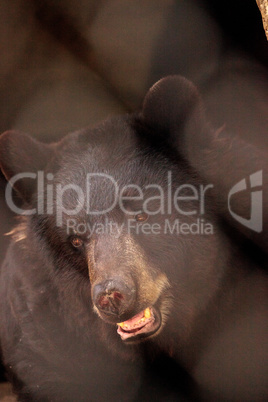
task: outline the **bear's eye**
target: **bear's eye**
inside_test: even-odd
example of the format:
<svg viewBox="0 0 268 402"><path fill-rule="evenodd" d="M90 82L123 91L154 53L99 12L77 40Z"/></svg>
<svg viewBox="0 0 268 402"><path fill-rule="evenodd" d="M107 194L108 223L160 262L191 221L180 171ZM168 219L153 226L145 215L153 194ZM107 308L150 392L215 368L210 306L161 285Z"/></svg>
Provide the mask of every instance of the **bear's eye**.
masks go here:
<svg viewBox="0 0 268 402"><path fill-rule="evenodd" d="M75 236L71 238L71 243L73 247L78 248L82 247L84 243L82 239L76 236Z"/></svg>
<svg viewBox="0 0 268 402"><path fill-rule="evenodd" d="M136 221L139 222L145 222L148 218L148 214L144 212L140 213L135 216Z"/></svg>

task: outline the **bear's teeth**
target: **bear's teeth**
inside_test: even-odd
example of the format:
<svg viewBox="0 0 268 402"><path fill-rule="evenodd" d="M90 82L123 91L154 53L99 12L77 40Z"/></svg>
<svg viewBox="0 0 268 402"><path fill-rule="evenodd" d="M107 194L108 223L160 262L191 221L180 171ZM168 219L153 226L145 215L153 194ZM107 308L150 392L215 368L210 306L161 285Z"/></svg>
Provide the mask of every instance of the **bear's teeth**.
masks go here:
<svg viewBox="0 0 268 402"><path fill-rule="evenodd" d="M149 307L145 309L144 312L144 317L146 318L150 318L151 316L151 312Z"/></svg>
<svg viewBox="0 0 268 402"><path fill-rule="evenodd" d="M151 310L149 307L147 308L143 311L143 317L137 321L137 322L133 324L133 326L137 326L138 325L142 322L144 322L146 319L151 318ZM129 325L125 322L120 322L122 323L117 323L118 326L122 328L128 328L129 326ZM130 326L131 327L131 324Z"/></svg>

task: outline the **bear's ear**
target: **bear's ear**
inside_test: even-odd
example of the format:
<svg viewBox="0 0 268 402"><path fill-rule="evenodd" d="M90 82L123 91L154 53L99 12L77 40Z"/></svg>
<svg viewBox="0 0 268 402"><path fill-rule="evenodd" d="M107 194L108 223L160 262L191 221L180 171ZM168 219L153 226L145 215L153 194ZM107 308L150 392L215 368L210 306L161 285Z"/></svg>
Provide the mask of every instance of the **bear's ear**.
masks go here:
<svg viewBox="0 0 268 402"><path fill-rule="evenodd" d="M14 130L15 131L7 131L0 136L0 167L7 180L9 180L14 176L18 174L22 175L18 180L14 181L13 187L26 202L30 200L33 190L36 185L35 181L26 174L24 179L23 177L23 173L37 173L37 171L43 170L53 155L54 151L54 146L45 144L38 141L27 135Z"/></svg>
<svg viewBox="0 0 268 402"><path fill-rule="evenodd" d="M141 117L143 121L146 125L155 129L157 133L165 139L171 146L184 153L189 153L185 148L189 144L202 145L198 142L205 142L205 131L207 131L208 125L206 121L203 104L200 97L197 89L190 81L183 77L179 76L169 76L158 81L148 92L144 100Z"/></svg>

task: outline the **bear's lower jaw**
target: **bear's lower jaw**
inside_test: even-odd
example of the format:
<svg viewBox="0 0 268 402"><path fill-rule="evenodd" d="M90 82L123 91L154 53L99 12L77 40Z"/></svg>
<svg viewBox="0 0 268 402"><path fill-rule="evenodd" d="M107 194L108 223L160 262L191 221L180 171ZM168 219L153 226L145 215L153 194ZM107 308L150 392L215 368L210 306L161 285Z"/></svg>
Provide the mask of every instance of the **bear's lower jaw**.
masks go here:
<svg viewBox="0 0 268 402"><path fill-rule="evenodd" d="M161 319L161 313L154 307L149 308L149 307L128 320L118 324L117 332L121 338L125 342L135 342L143 340L150 337L156 333L160 329L162 320Z"/></svg>

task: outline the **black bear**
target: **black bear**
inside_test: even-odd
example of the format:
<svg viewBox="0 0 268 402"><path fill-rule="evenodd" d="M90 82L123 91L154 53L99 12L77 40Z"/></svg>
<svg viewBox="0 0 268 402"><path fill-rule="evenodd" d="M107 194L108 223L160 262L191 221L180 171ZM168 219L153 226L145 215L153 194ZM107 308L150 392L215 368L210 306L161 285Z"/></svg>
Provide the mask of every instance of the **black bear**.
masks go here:
<svg viewBox="0 0 268 402"><path fill-rule="evenodd" d="M21 215L20 222L12 232L12 240L0 276L1 322L0 335L4 361L21 400L135 400L143 372L142 353L144 349L153 355L163 351L183 365L200 386L200 400L266 400L267 350L267 280L262 269L266 263L267 229L265 212L259 220L260 201L253 220L247 217L249 193L231 189L251 174L259 187L267 169L266 154L237 139L231 139L221 130L213 131L205 119L202 103L194 86L183 78L175 76L161 80L147 93L141 113L109 119L94 129L85 129L68 135L58 143L42 144L22 133L6 132L0 137L0 161L2 170L9 182L6 191L6 200L12 210ZM13 197L13 188L25 202L19 207Z"/></svg>

